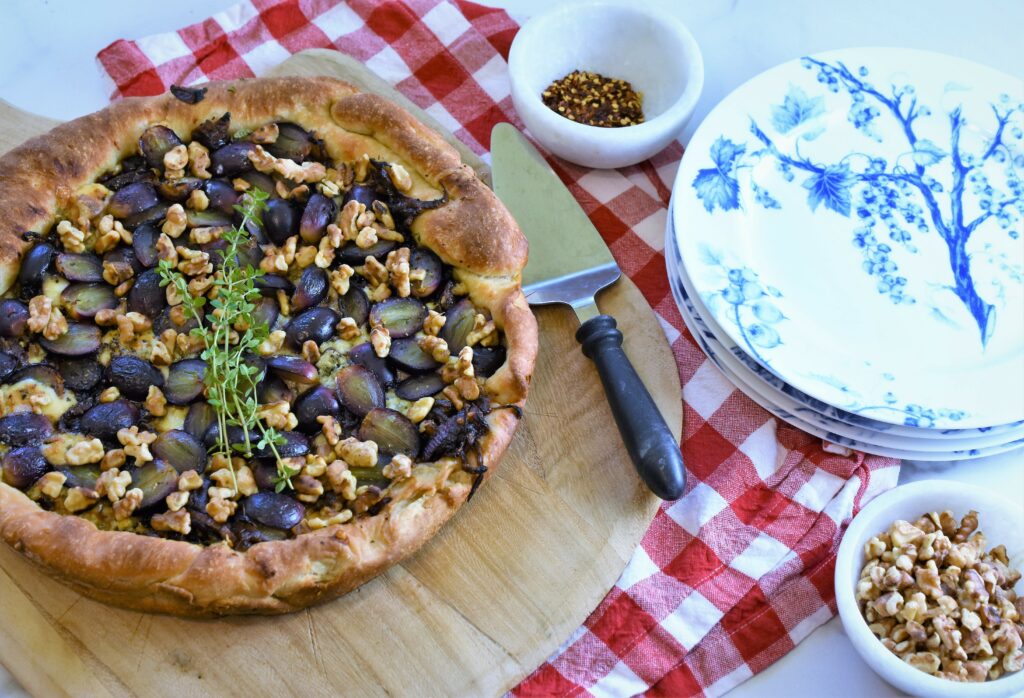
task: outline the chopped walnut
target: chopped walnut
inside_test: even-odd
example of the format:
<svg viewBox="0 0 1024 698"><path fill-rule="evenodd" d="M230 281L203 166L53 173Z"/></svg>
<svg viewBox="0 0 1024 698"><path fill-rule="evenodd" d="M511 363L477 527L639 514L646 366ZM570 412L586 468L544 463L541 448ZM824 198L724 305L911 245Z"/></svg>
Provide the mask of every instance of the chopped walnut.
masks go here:
<svg viewBox="0 0 1024 698"><path fill-rule="evenodd" d="M264 257L260 263L260 269L268 273L283 272L287 272L290 265L294 260L298 241L298 236L291 236L285 242L285 244L279 247L271 244L263 245Z"/></svg>
<svg viewBox="0 0 1024 698"><path fill-rule="evenodd" d="M188 285L189 294L195 297L204 295L209 289L213 287L215 280L215 276L197 276L189 280Z"/></svg>
<svg viewBox="0 0 1024 698"><path fill-rule="evenodd" d="M94 321L97 325L102 327L115 325L117 316L126 312L122 309L111 309L105 308L98 311L94 317Z"/></svg>
<svg viewBox="0 0 1024 698"><path fill-rule="evenodd" d="M317 248L311 245L304 246L300 246L296 253L294 261L296 266L300 269L304 269L312 265L314 262L318 253Z"/></svg>
<svg viewBox="0 0 1024 698"><path fill-rule="evenodd" d="M48 340L55 340L68 331L68 324L59 308L55 307L52 300L44 295L39 295L32 298L29 303L29 317L27 325L30 330L41 334Z"/></svg>
<svg viewBox="0 0 1024 698"><path fill-rule="evenodd" d="M213 273L213 266L210 260L209 253L201 250L178 246L177 250L180 260L177 266L178 270L188 276L207 275Z"/></svg>
<svg viewBox="0 0 1024 698"><path fill-rule="evenodd" d="M446 316L432 309L428 309L428 314L423 323L423 333L429 336L437 336L445 324ZM445 356L445 361L448 359Z"/></svg>
<svg viewBox="0 0 1024 698"><path fill-rule="evenodd" d="M369 249L379 242L376 230L371 226L367 226L360 229L355 240L357 246L362 249Z"/></svg>
<svg viewBox="0 0 1024 698"><path fill-rule="evenodd" d="M187 218L183 205L176 203L169 207L165 215L165 220L160 230L173 238L177 238L185 231L187 223Z"/></svg>
<svg viewBox="0 0 1024 698"><path fill-rule="evenodd" d="M150 524L155 531L167 531L176 532L182 535L188 535L191 530L191 516L188 510L181 509L176 511L171 511L155 515L150 520ZM223 523L223 521L218 521L218 523Z"/></svg>
<svg viewBox="0 0 1024 698"><path fill-rule="evenodd" d="M206 193L201 189L194 189L189 195L186 201L186 207L198 212L205 211L208 207L210 202Z"/></svg>
<svg viewBox="0 0 1024 698"><path fill-rule="evenodd" d="M354 475L350 472L348 464L344 461L340 460L336 460L327 466L327 478L332 489L335 493L339 494L347 501L353 501L356 497L357 480Z"/></svg>
<svg viewBox="0 0 1024 698"><path fill-rule="evenodd" d="M115 502L113 508L116 521L122 521L131 517L141 504L144 494L142 489L138 488L132 488L125 493L124 497Z"/></svg>
<svg viewBox="0 0 1024 698"><path fill-rule="evenodd" d="M111 386L101 391L98 396L98 402L105 404L116 401L121 396L119 389L115 386Z"/></svg>
<svg viewBox="0 0 1024 698"><path fill-rule="evenodd" d="M271 144L277 141L279 134L279 126L275 123L271 122L256 129L252 132L250 138L253 143L262 144Z"/></svg>
<svg viewBox="0 0 1024 698"><path fill-rule="evenodd" d="M382 470L384 477L393 480L400 480L408 478L411 475L412 463L410 456L400 454L394 456L390 462Z"/></svg>
<svg viewBox="0 0 1024 698"><path fill-rule="evenodd" d="M487 319L483 314L477 313L474 319L474 328L467 335L465 340L468 346L473 346L479 343L484 346L493 346L497 343L498 337L496 328L493 321Z"/></svg>
<svg viewBox="0 0 1024 698"><path fill-rule="evenodd" d="M237 507L237 502L225 498L215 497L212 496L206 506L206 512L216 523L224 523L233 515Z"/></svg>
<svg viewBox="0 0 1024 698"><path fill-rule="evenodd" d="M258 415L267 425L279 430L294 430L297 425L297 418L290 410L290 404L286 399L258 406Z"/></svg>
<svg viewBox="0 0 1024 698"><path fill-rule="evenodd" d="M113 504L124 496L132 481L131 473L114 468L102 472L96 481L94 489L101 497L106 496Z"/></svg>
<svg viewBox="0 0 1024 698"><path fill-rule="evenodd" d="M153 365L158 367L165 366L169 366L172 362L171 352L163 342L156 342L151 345L148 359ZM188 340L187 335L180 335L179 339L184 338ZM198 341L202 341L200 338Z"/></svg>
<svg viewBox="0 0 1024 698"><path fill-rule="evenodd" d="M324 491L323 483L313 477L303 474L293 479L293 485L298 494L297 498L301 501L309 503L315 502L323 495Z"/></svg>
<svg viewBox="0 0 1024 698"><path fill-rule="evenodd" d="M64 501L64 505L67 510L72 513L76 513L84 510L90 507L98 501L100 496L95 490L81 487L75 487L70 489Z"/></svg>
<svg viewBox="0 0 1024 698"><path fill-rule="evenodd" d="M388 254L385 266L390 276L390 281L397 293L398 297L407 297L411 294L409 260L410 252L408 247L403 247L392 251Z"/></svg>
<svg viewBox="0 0 1024 698"><path fill-rule="evenodd" d="M124 448L124 452L128 456L135 458L137 466L154 459L149 449L149 445L155 441L157 437L155 433L147 431L139 431L138 425L133 427L120 429L117 433L117 438Z"/></svg>
<svg viewBox="0 0 1024 698"><path fill-rule="evenodd" d="M126 461L126 455L123 449L111 449L105 453L100 463L100 469L104 471L121 467Z"/></svg>
<svg viewBox="0 0 1024 698"><path fill-rule="evenodd" d="M349 317L343 317L339 322L336 327L339 337L344 340L349 341L353 340L360 336L361 330L359 326L353 318Z"/></svg>
<svg viewBox="0 0 1024 698"><path fill-rule="evenodd" d="M406 411L406 416L414 423L418 424L424 419L433 407L435 402L434 398L430 396L426 396L415 401Z"/></svg>
<svg viewBox="0 0 1024 698"><path fill-rule="evenodd" d="M387 357L390 351L391 343L390 335L386 327L382 326L376 326L371 329L370 334L370 342L377 356L381 358Z"/></svg>
<svg viewBox="0 0 1024 698"><path fill-rule="evenodd" d="M342 459L351 466L356 467L373 467L377 464L378 450L378 446L376 442L372 441L360 441L352 436L339 442L335 450Z"/></svg>
<svg viewBox="0 0 1024 698"><path fill-rule="evenodd" d="M319 361L321 354L319 347L315 340L308 340L303 343L301 353L304 359L310 363L315 364Z"/></svg>
<svg viewBox="0 0 1024 698"><path fill-rule="evenodd" d="M412 187L412 180L407 170L402 165L392 164L387 167L390 178L398 190L403 193L408 193Z"/></svg>
<svg viewBox="0 0 1024 698"><path fill-rule="evenodd" d="M190 169L193 176L202 179L209 179L213 176L207 171L211 163L208 149L197 141L193 141L188 146L188 157Z"/></svg>
<svg viewBox="0 0 1024 698"><path fill-rule="evenodd" d="M44 495L52 499L57 499L63 490L63 486L68 477L63 473L58 471L52 471L45 474L36 481L35 486L39 488L40 492Z"/></svg>
<svg viewBox="0 0 1024 698"><path fill-rule="evenodd" d="M1013 589L1022 574L1007 567L1004 548L985 552L985 536L977 531L977 513L972 511L958 523L949 511L921 516L916 522L896 521L886 533L870 539L864 548L866 561L856 587L856 595L870 628L888 649L919 670L943 678L959 681L981 681L997 678L1005 671L1020 670L1015 655L1024 643L1024 626L1014 624L1021 617L1009 598L1018 599ZM1004 599L1006 611L996 609L991 600Z"/></svg>
<svg viewBox="0 0 1024 698"><path fill-rule="evenodd" d="M188 470L180 475L178 481L178 489L181 491L192 491L200 488L203 486L204 482L201 476L194 470Z"/></svg>
<svg viewBox="0 0 1024 698"><path fill-rule="evenodd" d="M134 342L136 334L150 329L152 324L150 319L144 315L140 313L132 311L116 317L116 322L119 334L119 339L122 345L129 346Z"/></svg>
<svg viewBox="0 0 1024 698"><path fill-rule="evenodd" d="M151 385L148 390L148 394L144 403L144 407L150 414L158 417L166 415L166 411L167 401L161 389L155 385Z"/></svg>
<svg viewBox="0 0 1024 698"><path fill-rule="evenodd" d="M59 238L65 250L74 253L84 253L86 249L84 243L86 236L85 232L74 226L70 221L63 220L58 223L56 230Z"/></svg>
<svg viewBox="0 0 1024 698"><path fill-rule="evenodd" d="M130 279L134 276L134 269L130 263L119 261L108 261L104 260L102 265L103 267L103 279L112 286L116 286Z"/></svg>
<svg viewBox="0 0 1024 698"><path fill-rule="evenodd" d="M258 490L258 488L253 471L246 465L239 465L236 469L236 479L239 494L243 496L249 496L255 494Z"/></svg>
<svg viewBox="0 0 1024 698"><path fill-rule="evenodd" d="M189 161L189 156L187 147L182 143L170 149L164 154L163 161L165 170L183 172L187 166ZM167 175L167 179L180 179L182 175L175 177Z"/></svg>
<svg viewBox="0 0 1024 698"><path fill-rule="evenodd" d="M450 356L450 351L446 341L439 336L427 334L426 336L422 337L418 340L418 344L423 351L430 355L436 361L440 363L447 362Z"/></svg>
<svg viewBox="0 0 1024 698"><path fill-rule="evenodd" d="M276 330L269 333L268 337L262 341L257 349L258 353L262 356L270 356L278 353L283 345L286 335L285 331L281 330Z"/></svg>
<svg viewBox="0 0 1024 698"><path fill-rule="evenodd" d="M323 164L316 162L305 162L300 165L292 160L284 158L277 158L264 150L262 146L257 145L254 151L249 153L248 157L258 171L265 173L276 172L286 179L299 184L320 182L326 175L326 168Z"/></svg>
<svg viewBox="0 0 1024 698"><path fill-rule="evenodd" d="M359 229L357 222L361 216L365 213L366 209L365 205L353 199L346 203L339 212L335 226L337 230L336 235L340 235L341 241L354 241L358 235ZM330 235L332 232L329 225L328 232Z"/></svg>
<svg viewBox="0 0 1024 698"><path fill-rule="evenodd" d="M341 436L341 426L333 416L327 415L321 415L317 417L317 421L322 425L321 428L326 440L329 445L334 446L339 443Z"/></svg>
<svg viewBox="0 0 1024 698"><path fill-rule="evenodd" d="M350 266L346 264L342 264L336 269L331 272L329 276L332 289L340 296L348 293L350 286L350 279L354 273L354 269Z"/></svg>
<svg viewBox="0 0 1024 698"><path fill-rule="evenodd" d="M74 466L90 464L99 462L103 459L104 453L104 448L102 442L97 438L87 440L79 441L67 449L65 456L67 463Z"/></svg>
<svg viewBox="0 0 1024 698"><path fill-rule="evenodd" d="M446 399L452 403L453 407L457 410L461 410L464 406L464 402L457 388L453 385L449 385L442 390L442 394Z"/></svg>
<svg viewBox="0 0 1024 698"><path fill-rule="evenodd" d="M189 239L194 244L204 245L220 239L225 231L229 229L225 226L204 226L192 228L189 233Z"/></svg>
<svg viewBox="0 0 1024 698"><path fill-rule="evenodd" d="M184 508L189 500L190 494L188 491L179 491L181 490L170 493L165 499L168 509L172 512L176 512Z"/></svg>

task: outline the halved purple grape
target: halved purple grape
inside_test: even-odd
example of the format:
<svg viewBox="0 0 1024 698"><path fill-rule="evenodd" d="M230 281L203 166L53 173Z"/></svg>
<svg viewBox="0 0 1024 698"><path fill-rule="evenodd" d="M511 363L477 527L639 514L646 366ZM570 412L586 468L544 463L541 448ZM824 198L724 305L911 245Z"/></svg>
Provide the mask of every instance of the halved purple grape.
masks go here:
<svg viewBox="0 0 1024 698"><path fill-rule="evenodd" d="M18 275L18 281L23 287L36 288L42 284L44 274L49 268L55 254L54 246L44 242L39 242L26 252L22 260Z"/></svg>
<svg viewBox="0 0 1024 698"><path fill-rule="evenodd" d="M98 466L90 465L84 466L69 466L58 468L58 471L65 475L66 479L64 485L68 488L79 487L89 489L94 489L101 472Z"/></svg>
<svg viewBox="0 0 1024 698"><path fill-rule="evenodd" d="M390 387L396 380L394 372L384 359L377 356L375 351L369 342L365 342L350 349L347 356L351 362L368 368L375 376L384 388Z"/></svg>
<svg viewBox="0 0 1024 698"><path fill-rule="evenodd" d="M457 354L467 345L466 338L473 329L477 312L472 303L467 299L463 299L447 310L445 314L446 321L439 334L446 342L452 354Z"/></svg>
<svg viewBox="0 0 1024 698"><path fill-rule="evenodd" d="M94 283L103 281L103 273L102 260L96 255L87 252L81 254L62 252L56 256L55 266L58 272L68 281Z"/></svg>
<svg viewBox="0 0 1024 698"><path fill-rule="evenodd" d="M158 193L165 199L174 202L184 202L192 192L200 188L203 184L203 180L195 177L183 177L176 180L162 180L157 186Z"/></svg>
<svg viewBox="0 0 1024 698"><path fill-rule="evenodd" d="M420 448L420 441L417 428L409 419L399 412L386 408L376 408L368 413L364 418L359 428L358 438L363 441L371 440L376 442L380 451L386 454L404 454L414 458L418 455Z"/></svg>
<svg viewBox="0 0 1024 698"><path fill-rule="evenodd" d="M266 377L267 371L266 360L257 354L252 352L245 352L242 357L242 364L250 368L252 372L250 373L249 378L253 383L258 384Z"/></svg>
<svg viewBox="0 0 1024 698"><path fill-rule="evenodd" d="M282 458L289 458L303 456L309 452L309 443L307 437L303 434L293 431L283 431L278 434L284 439L275 446L278 455ZM274 454L269 445L263 448L255 448L253 454L257 458L271 458ZM254 447L259 439L253 441Z"/></svg>
<svg viewBox="0 0 1024 698"><path fill-rule="evenodd" d="M122 161L122 165L124 169L121 173L104 178L98 181L112 191L117 191L133 183L142 182L153 184L157 183L157 177L153 170L146 167L145 162L142 158L138 158L143 169L128 169L127 161Z"/></svg>
<svg viewBox="0 0 1024 698"><path fill-rule="evenodd" d="M189 313L185 313L185 319L183 323L179 325L177 321L181 317L177 312L172 315L170 307L166 307L153 322L152 329L154 336L158 337L164 333L167 329L173 329L177 332L182 334L187 333L198 326L198 320Z"/></svg>
<svg viewBox="0 0 1024 698"><path fill-rule="evenodd" d="M399 369L414 374L418 374L436 370L441 364L433 359L434 358L420 347L415 336L392 341L391 347L387 359Z"/></svg>
<svg viewBox="0 0 1024 698"><path fill-rule="evenodd" d="M11 372L4 382L14 384L26 380L30 380L51 389L58 395L64 395L65 383L64 379L58 370L51 366L37 363L24 366Z"/></svg>
<svg viewBox="0 0 1024 698"><path fill-rule="evenodd" d="M308 433L321 431L321 424L316 420L320 416L337 416L340 412L339 402L333 392L325 386L321 385L311 388L296 399L292 409L298 421L298 430Z"/></svg>
<svg viewBox="0 0 1024 698"><path fill-rule="evenodd" d="M302 240L309 244L317 244L324 235L327 225L333 221L337 213L337 206L333 200L315 191L309 198L301 217L299 230Z"/></svg>
<svg viewBox="0 0 1024 698"><path fill-rule="evenodd" d="M170 206L167 202L161 202L139 213L127 217L122 220L122 224L130 231L133 231L140 226L146 224L156 224L164 219Z"/></svg>
<svg viewBox="0 0 1024 698"><path fill-rule="evenodd" d="M288 238L299 233L300 213L292 202L287 200L278 198L267 201L267 207L263 215L263 224L264 230L271 241L276 245L284 245Z"/></svg>
<svg viewBox="0 0 1024 698"><path fill-rule="evenodd" d="M217 150L230 142L230 113L225 113L217 118L211 118L203 122L192 131L192 138L204 146L209 150Z"/></svg>
<svg viewBox="0 0 1024 698"><path fill-rule="evenodd" d="M355 415L362 417L374 409L385 406L385 396L383 388L372 371L365 367L357 364L352 364L340 370L337 375L336 380L339 395L343 406Z"/></svg>
<svg viewBox="0 0 1024 698"><path fill-rule="evenodd" d="M186 209L186 217L189 228L202 227L229 227L233 224L232 216L216 209L208 208L203 211L197 211L190 209Z"/></svg>
<svg viewBox="0 0 1024 698"><path fill-rule="evenodd" d="M254 269L258 269L260 263L264 256L262 249L252 240L239 246L236 260L240 266L250 266Z"/></svg>
<svg viewBox="0 0 1024 698"><path fill-rule="evenodd" d="M424 397L433 396L442 391L446 385L437 373L429 373L424 375L414 376L409 378L401 382L396 388L395 392L397 396L405 400L414 401Z"/></svg>
<svg viewBox="0 0 1024 698"><path fill-rule="evenodd" d="M297 356L289 355L275 355L266 360L268 369L281 378L287 381L303 385L311 385L319 382L319 376L316 366Z"/></svg>
<svg viewBox="0 0 1024 698"><path fill-rule="evenodd" d="M154 125L145 130L139 140L139 146L140 152L150 167L162 169L164 155L175 147L183 143L175 132L166 126L160 125Z"/></svg>
<svg viewBox="0 0 1024 698"><path fill-rule="evenodd" d="M0 381L3 381L17 369L19 365L19 361L14 356L7 352L0 352Z"/></svg>
<svg viewBox="0 0 1024 698"><path fill-rule="evenodd" d="M163 389L165 397L170 404L179 405L187 405L199 397L204 389L204 380L207 368L206 362L199 359L186 359L171 364Z"/></svg>
<svg viewBox="0 0 1024 698"><path fill-rule="evenodd" d="M68 311L71 318L75 320L81 320L94 317L101 310L107 309L112 310L118 307L120 302L111 286L103 283L71 283L61 292L61 302Z"/></svg>
<svg viewBox="0 0 1024 698"><path fill-rule="evenodd" d="M393 340L408 337L422 329L423 322L427 315L427 311L423 304L412 298L393 297L373 305L369 314L369 321L372 326L382 326L386 328Z"/></svg>
<svg viewBox="0 0 1024 698"><path fill-rule="evenodd" d="M31 413L16 413L0 417L0 443L15 447L21 446L31 443L38 444L53 435L53 427L49 419L42 415Z"/></svg>
<svg viewBox="0 0 1024 698"><path fill-rule="evenodd" d="M385 259L390 252L397 248L398 244L397 242L386 240L381 240L372 246L364 249L357 246L355 242L349 242L338 249L336 258L341 263L349 264L351 266L363 266L367 257L374 257L379 261Z"/></svg>
<svg viewBox="0 0 1024 698"><path fill-rule="evenodd" d="M172 429L159 435L150 448L153 455L169 464L180 474L191 469L201 474L207 467L207 455L206 450L202 443L186 431L177 429Z"/></svg>
<svg viewBox="0 0 1024 698"><path fill-rule="evenodd" d="M294 313L320 304L327 295L329 286L329 280L326 271L316 266L311 266L304 269L297 283L296 288L291 300L291 308Z"/></svg>
<svg viewBox="0 0 1024 698"><path fill-rule="evenodd" d="M422 270L426 273L424 279L410 281L412 295L419 298L430 296L439 288L444 277L442 261L432 252L422 247L415 247L410 254L410 270Z"/></svg>
<svg viewBox="0 0 1024 698"><path fill-rule="evenodd" d="M159 261L156 244L162 232L155 226L147 224L138 227L133 234L133 249L137 258L142 265L147 268L155 267Z"/></svg>
<svg viewBox="0 0 1024 698"><path fill-rule="evenodd" d="M27 331L27 325L30 315L27 307L23 302L13 299L0 300L0 336L11 338L22 337Z"/></svg>
<svg viewBox="0 0 1024 698"><path fill-rule="evenodd" d="M240 198L240 194L236 191L231 183L222 179L211 179L206 181L203 186L203 190L208 199L208 205L207 210L216 210L228 215L234 215L234 208L239 202Z"/></svg>
<svg viewBox="0 0 1024 698"><path fill-rule="evenodd" d="M107 369L107 377L111 384L118 388L119 392L126 397L133 400L141 401L146 399L150 386L163 387L165 381L162 373L149 362L133 355L123 355L112 357Z"/></svg>
<svg viewBox="0 0 1024 698"><path fill-rule="evenodd" d="M369 210L372 206L372 202L381 198L371 186L363 184L353 184L351 188L345 193L342 204L343 206L353 200L363 204Z"/></svg>
<svg viewBox="0 0 1024 698"><path fill-rule="evenodd" d="M338 313L326 307L316 307L305 311L293 318L286 327L286 340L294 348L299 350L306 341L313 340L319 345L333 338L335 334L335 327L340 319Z"/></svg>
<svg viewBox="0 0 1024 698"><path fill-rule="evenodd" d="M255 302L255 308L252 312L254 323L259 324L264 324L271 330L273 330L279 316L279 305L275 299L264 297Z"/></svg>
<svg viewBox="0 0 1024 698"><path fill-rule="evenodd" d="M351 284L347 293L339 297L338 303L339 309L343 317L348 317L353 319L357 325L363 325L367 323L369 316L371 304L366 294L360 285L355 284Z"/></svg>
<svg viewBox="0 0 1024 698"><path fill-rule="evenodd" d="M129 428L138 423L141 415L139 408L132 403L125 399L120 399L107 403L100 403L87 410L82 416L79 423L80 428L85 434L105 440L112 441L116 439L117 432L121 429Z"/></svg>
<svg viewBox="0 0 1024 698"><path fill-rule="evenodd" d="M98 385L103 376L103 368L93 357L84 356L82 357L61 357L57 363L57 367L66 385L76 392L90 391Z"/></svg>
<svg viewBox="0 0 1024 698"><path fill-rule="evenodd" d="M103 257L103 264L111 264L119 266L124 265L131 267L135 275L141 274L145 270L145 266L141 263L132 247L122 246L108 252Z"/></svg>
<svg viewBox="0 0 1024 698"><path fill-rule="evenodd" d="M128 294L127 306L129 311L138 312L150 318L156 318L167 304L166 297L166 290L161 284L162 279L157 269L150 269L139 276L131 288Z"/></svg>
<svg viewBox="0 0 1024 698"><path fill-rule="evenodd" d="M38 445L33 444L11 450L4 455L2 461L2 481L10 486L22 489L28 488L47 472L51 469L50 464L44 458Z"/></svg>
<svg viewBox="0 0 1024 698"><path fill-rule="evenodd" d="M502 346L486 347L478 345L473 348L473 356L472 363L474 367L475 375L479 377L489 377L504 364L506 357L506 349Z"/></svg>
<svg viewBox="0 0 1024 698"><path fill-rule="evenodd" d="M205 401L199 401L194 403L190 406L185 418L183 425L185 431L198 440L202 441L207 432L217 419L216 411L214 407Z"/></svg>
<svg viewBox="0 0 1024 698"><path fill-rule="evenodd" d="M276 189L276 181L268 174L251 169L239 175L239 177L250 184L251 186L261 190L269 195L271 199L280 197Z"/></svg>
<svg viewBox="0 0 1024 698"><path fill-rule="evenodd" d="M229 425L227 428L228 444L240 446L244 448L246 440L246 432L241 427L234 425ZM208 430L203 438L203 444L208 449L212 448L220 444L220 425L215 422ZM259 434L254 430L249 432L248 436L250 445L256 444L260 439Z"/></svg>
<svg viewBox="0 0 1024 698"><path fill-rule="evenodd" d="M242 173L252 169L252 164L248 157L248 153L255 152L255 144L248 142L233 142L211 152L211 164L209 171L214 177L235 177Z"/></svg>
<svg viewBox="0 0 1024 698"><path fill-rule="evenodd" d="M278 136L275 142L265 146L266 150L276 157L289 159L301 163L309 157L316 144L315 140L311 134L301 127L291 122L278 122Z"/></svg>
<svg viewBox="0 0 1024 698"><path fill-rule="evenodd" d="M155 206L161 202L155 187L149 183L137 182L126 186L113 194L107 206L107 211L119 219L123 219L137 215Z"/></svg>
<svg viewBox="0 0 1024 698"><path fill-rule="evenodd" d="M270 458L266 459L250 459L249 465L253 473L257 486L260 490L272 490L276 487L275 479L277 476L277 468L275 459Z"/></svg>
<svg viewBox="0 0 1024 698"><path fill-rule="evenodd" d="M283 290L290 295L294 289L294 285L285 277L275 274L264 274L256 278L254 285L264 295L275 299L278 290Z"/></svg>
<svg viewBox="0 0 1024 698"><path fill-rule="evenodd" d="M169 464L161 460L155 460L132 470L132 488L140 488L144 494L139 508L144 510L148 508L163 504L166 497L177 490L178 472Z"/></svg>
<svg viewBox="0 0 1024 698"><path fill-rule="evenodd" d="M257 523L274 528L284 530L290 529L302 521L305 514L305 507L298 501L287 495L270 491L260 491L241 500L241 513L247 518Z"/></svg>
<svg viewBox="0 0 1024 698"><path fill-rule="evenodd" d="M96 326L91 324L69 323L67 332L52 341L43 337L39 339L40 345L49 352L66 356L79 356L96 352L99 348L101 337L100 329Z"/></svg>
<svg viewBox="0 0 1024 698"><path fill-rule="evenodd" d="M283 379L273 373L268 373L257 387L257 398L260 404L267 404L275 402L285 401L291 403L295 396L294 392Z"/></svg>

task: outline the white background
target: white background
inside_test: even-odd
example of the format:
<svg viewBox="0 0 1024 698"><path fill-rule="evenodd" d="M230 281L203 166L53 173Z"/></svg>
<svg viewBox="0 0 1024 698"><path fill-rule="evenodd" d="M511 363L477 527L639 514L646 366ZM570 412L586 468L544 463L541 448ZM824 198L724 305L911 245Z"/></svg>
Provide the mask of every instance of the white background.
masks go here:
<svg viewBox="0 0 1024 698"><path fill-rule="evenodd" d="M706 68L705 89L694 118L682 136L684 142L713 105L741 83L773 65L812 52L854 46L898 46L935 50L980 62L1024 78L1020 31L1024 24L1024 0L859 0L840 3L833 0L656 0L645 4L684 20L701 46ZM235 4L233 0L0 0L0 98L21 108L55 118L70 119L105 106L111 90L94 61L95 53L117 38L135 38L187 26ZM865 696L899 695L881 681L858 659L835 618L811 635L796 650L764 672L736 688L729 696L789 696L800 695ZM1024 502L1024 455L1018 454L947 467L906 464L900 482L934 477L977 483ZM553 5L560 0L487 0L487 4L504 6L520 21ZM0 668L0 694L13 691Z"/></svg>

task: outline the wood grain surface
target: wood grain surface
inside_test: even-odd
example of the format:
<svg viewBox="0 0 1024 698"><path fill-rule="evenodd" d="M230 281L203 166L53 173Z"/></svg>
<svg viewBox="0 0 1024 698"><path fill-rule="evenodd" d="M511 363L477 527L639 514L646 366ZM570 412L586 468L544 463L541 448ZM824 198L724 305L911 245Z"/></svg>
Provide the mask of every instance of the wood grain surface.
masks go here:
<svg viewBox="0 0 1024 698"><path fill-rule="evenodd" d="M0 660L32 695L166 695L498 695L515 685L553 652L585 619L613 585L652 519L658 503L638 479L622 445L593 366L583 357L573 336L578 322L567 307L536 308L541 330L540 356L524 419L508 453L482 490L434 539L400 565L339 600L289 616L193 621L121 610L93 602L45 576L8 547L0 545ZM682 411L677 366L657 320L636 287L625 277L600 297L601 311L615 315L626 337L625 348L677 438L681 431ZM334 52L318 50L296 55L273 72L280 74L341 76L399 101L427 123L433 121L359 64ZM0 152L50 127L53 122L0 103ZM486 175L486 165L462 147L467 162Z"/></svg>

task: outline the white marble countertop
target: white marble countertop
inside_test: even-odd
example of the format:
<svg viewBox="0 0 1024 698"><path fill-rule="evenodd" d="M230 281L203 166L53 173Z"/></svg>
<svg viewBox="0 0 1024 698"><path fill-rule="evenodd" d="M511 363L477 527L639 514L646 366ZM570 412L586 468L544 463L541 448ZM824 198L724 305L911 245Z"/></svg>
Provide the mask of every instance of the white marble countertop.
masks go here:
<svg viewBox="0 0 1024 698"><path fill-rule="evenodd" d="M1020 55L1020 29L1024 24L1024 3L1019 0L990 0L966 3L961 0L863 0L846 3L822 3L818 0L648 0L647 4L679 17L688 25L703 50L706 69L705 88L693 121L683 135L684 142L711 107L738 85L767 68L800 55L835 48L862 46L902 46L940 51L977 61L1024 78L1024 63ZM0 98L26 110L65 120L106 106L110 90L94 61L96 52L117 38L133 38L186 26L234 4L236 0L179 0L141 3L136 0L3 0L0 12ZM832 696L886 696L899 694L878 679L854 652L835 618L772 667L733 690L729 696L783 696L828 694ZM936 477L980 484L1024 501L1024 454L1018 453L961 464L905 464L900 482ZM561 0L486 0L486 4L504 6L521 20ZM18 692L0 668L0 697Z"/></svg>

